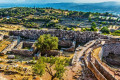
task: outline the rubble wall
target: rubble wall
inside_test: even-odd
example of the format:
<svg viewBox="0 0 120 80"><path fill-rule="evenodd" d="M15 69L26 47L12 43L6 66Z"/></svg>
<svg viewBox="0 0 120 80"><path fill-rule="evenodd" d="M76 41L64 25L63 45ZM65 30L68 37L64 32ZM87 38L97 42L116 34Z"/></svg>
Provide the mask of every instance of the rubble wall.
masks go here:
<svg viewBox="0 0 120 80"><path fill-rule="evenodd" d="M108 79L106 80L117 80L112 76L114 75L112 75L107 71L106 70L96 59L95 62L95 66L102 74L103 75Z"/></svg>
<svg viewBox="0 0 120 80"><path fill-rule="evenodd" d="M10 51L17 45L18 41L19 40L15 40L9 45L7 45L9 46L5 48L1 53L2 53L6 54L9 50Z"/></svg>
<svg viewBox="0 0 120 80"><path fill-rule="evenodd" d="M38 39L40 35L47 34L52 34L50 35L55 36L59 38L59 39L63 39L64 37L64 39L73 40L74 39L78 42L87 42L91 40L99 39L99 38L103 39L107 39L108 37L103 35L97 34L99 33L89 31L83 32L77 31L73 31L59 30L53 30L49 31L41 30L23 30L19 31L10 31L9 34L12 35L17 36L21 36L23 38L32 39L33 40L37 40Z"/></svg>
<svg viewBox="0 0 120 80"><path fill-rule="evenodd" d="M33 55L33 51L27 50L24 49L24 50L13 49L12 52L12 53L16 55L20 55L24 56L29 57Z"/></svg>
<svg viewBox="0 0 120 80"><path fill-rule="evenodd" d="M16 49L22 49L23 45L23 42L20 42L16 47Z"/></svg>
<svg viewBox="0 0 120 80"><path fill-rule="evenodd" d="M105 57L109 55L109 53L113 53L117 55L120 55L120 43L113 43L109 44L105 44L102 49L103 49L103 54L102 52L103 57Z"/></svg>
<svg viewBox="0 0 120 80"><path fill-rule="evenodd" d="M23 43L23 47L27 47L31 48L33 46L34 42L32 42L24 41Z"/></svg>
<svg viewBox="0 0 120 80"><path fill-rule="evenodd" d="M100 73L93 64L92 62L88 62L88 67L94 74L98 80L108 80L103 76L104 75Z"/></svg>
<svg viewBox="0 0 120 80"><path fill-rule="evenodd" d="M108 70L105 69L105 66L104 68L103 66L98 60L91 55L91 51L92 53L91 49L90 51L85 52L87 51L83 52L85 53L84 57L85 63L86 63L88 68L91 70L98 80L116 80L116 78L114 78L114 76L108 71L111 71L111 69L107 67L106 68L108 68ZM94 49L99 47L100 46L102 45L97 45L97 43L96 43L90 48L93 48ZM114 71L111 72L114 73Z"/></svg>

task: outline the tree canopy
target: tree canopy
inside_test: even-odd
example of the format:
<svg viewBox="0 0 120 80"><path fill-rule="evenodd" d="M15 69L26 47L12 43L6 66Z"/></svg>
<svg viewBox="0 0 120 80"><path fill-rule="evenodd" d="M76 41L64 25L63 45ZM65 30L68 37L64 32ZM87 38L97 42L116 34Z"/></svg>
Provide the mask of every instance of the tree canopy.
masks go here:
<svg viewBox="0 0 120 80"><path fill-rule="evenodd" d="M91 23L91 27L90 31L97 31L97 27L96 29L97 26L95 22L93 22Z"/></svg>
<svg viewBox="0 0 120 80"><path fill-rule="evenodd" d="M53 78L57 78L61 79L63 77L65 70L66 72L65 66L68 66L70 61L69 59L65 58L66 59L61 59L57 57L46 57L48 58L44 57L41 57L33 67L33 69L34 73L39 74L41 77L45 72L49 73L52 77L51 80L55 79Z"/></svg>
<svg viewBox="0 0 120 80"><path fill-rule="evenodd" d="M111 34L115 36L120 36L120 30L116 30L116 31Z"/></svg>
<svg viewBox="0 0 120 80"><path fill-rule="evenodd" d="M109 34L110 32L110 31L107 27L103 27L101 30L102 34L103 33Z"/></svg>
<svg viewBox="0 0 120 80"><path fill-rule="evenodd" d="M39 37L37 43L36 41L36 45L37 49L41 51L41 53L44 53L48 51L58 49L58 37L53 37L49 34L45 34L43 35L42 35Z"/></svg>

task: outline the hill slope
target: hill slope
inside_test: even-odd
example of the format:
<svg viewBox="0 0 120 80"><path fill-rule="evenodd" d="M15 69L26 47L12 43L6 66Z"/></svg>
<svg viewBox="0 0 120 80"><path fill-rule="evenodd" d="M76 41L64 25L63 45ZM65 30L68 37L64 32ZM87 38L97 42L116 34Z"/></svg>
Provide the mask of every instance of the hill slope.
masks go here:
<svg viewBox="0 0 120 80"><path fill-rule="evenodd" d="M119 14L120 12L119 13L120 9L120 4L119 6L120 3L114 2L105 2L101 3L50 3L46 4L34 3L22 3L18 4L20 3L12 4L0 4L0 8L16 7L35 7L33 6L38 7L50 7L58 9L62 9L67 10L65 9L70 10L81 11L90 12L88 11L93 12L103 12L101 13L106 12L115 13Z"/></svg>

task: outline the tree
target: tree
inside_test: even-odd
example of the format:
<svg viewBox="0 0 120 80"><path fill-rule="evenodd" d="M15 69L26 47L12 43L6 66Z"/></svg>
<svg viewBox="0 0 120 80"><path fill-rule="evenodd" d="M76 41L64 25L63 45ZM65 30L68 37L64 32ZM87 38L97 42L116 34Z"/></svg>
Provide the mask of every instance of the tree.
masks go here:
<svg viewBox="0 0 120 80"><path fill-rule="evenodd" d="M118 23L119 19L118 17L116 21L117 21Z"/></svg>
<svg viewBox="0 0 120 80"><path fill-rule="evenodd" d="M34 73L39 74L41 77L45 72L45 67L44 58L40 58L37 62L33 67L33 69Z"/></svg>
<svg viewBox="0 0 120 80"><path fill-rule="evenodd" d="M116 30L116 31L111 34L115 36L120 36L120 30Z"/></svg>
<svg viewBox="0 0 120 80"><path fill-rule="evenodd" d="M57 57L50 57L44 58L46 57L41 57L33 67L33 69L34 73L39 74L41 77L45 72L46 71L48 73L52 76L51 80L55 79L53 78L57 78L61 79L65 71L66 71L65 66L68 66L70 61L71 60L64 58L66 59L61 59Z"/></svg>
<svg viewBox="0 0 120 80"><path fill-rule="evenodd" d="M111 21L112 19L112 17L108 17L110 18L107 20Z"/></svg>
<svg viewBox="0 0 120 80"><path fill-rule="evenodd" d="M92 26L95 28L97 27L96 23L94 22L92 22L91 25Z"/></svg>
<svg viewBox="0 0 120 80"><path fill-rule="evenodd" d="M99 30L102 26L102 25L101 23L99 26Z"/></svg>
<svg viewBox="0 0 120 80"><path fill-rule="evenodd" d="M95 22L92 22L91 27L91 29L89 30L93 31L97 31L97 27L96 29L97 26Z"/></svg>
<svg viewBox="0 0 120 80"><path fill-rule="evenodd" d="M35 45L36 45L37 49L41 51L41 53L45 53L50 51L51 50L58 49L58 37L51 37L51 35L49 34L43 34L45 35L41 35L38 39L38 40Z"/></svg>
<svg viewBox="0 0 120 80"><path fill-rule="evenodd" d="M75 30L73 26L70 30L74 31Z"/></svg>
<svg viewBox="0 0 120 80"><path fill-rule="evenodd" d="M103 16L109 16L109 13L107 12L103 14L105 15Z"/></svg>
<svg viewBox="0 0 120 80"><path fill-rule="evenodd" d="M103 27L101 30L102 34L103 33L109 34L110 32L110 31L107 27Z"/></svg>
<svg viewBox="0 0 120 80"><path fill-rule="evenodd" d="M92 18L90 17L88 19L90 23L92 20Z"/></svg>

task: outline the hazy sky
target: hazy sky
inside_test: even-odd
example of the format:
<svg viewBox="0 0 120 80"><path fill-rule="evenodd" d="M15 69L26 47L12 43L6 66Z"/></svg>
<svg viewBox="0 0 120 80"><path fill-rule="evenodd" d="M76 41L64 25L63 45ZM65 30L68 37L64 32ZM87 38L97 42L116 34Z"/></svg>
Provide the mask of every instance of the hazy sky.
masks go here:
<svg viewBox="0 0 120 80"><path fill-rule="evenodd" d="M35 2L36 2L39 3L37 2L42 3L54 3L65 2L69 2L82 3L92 3L101 2L114 1L119 1L120 3L120 0L0 0L0 3L19 3L23 2L21 3L26 2L32 2L30 3Z"/></svg>

